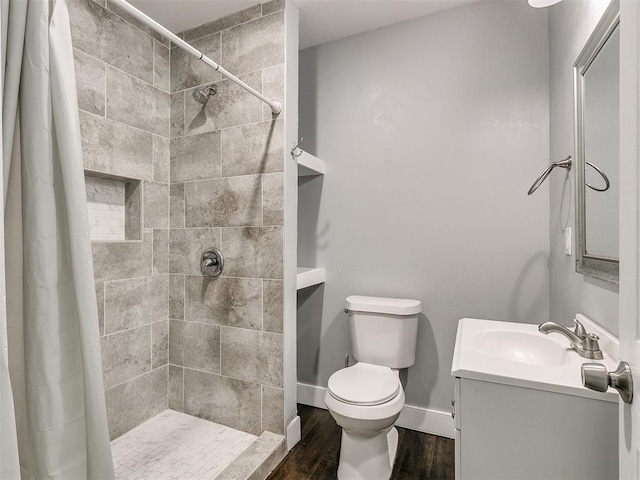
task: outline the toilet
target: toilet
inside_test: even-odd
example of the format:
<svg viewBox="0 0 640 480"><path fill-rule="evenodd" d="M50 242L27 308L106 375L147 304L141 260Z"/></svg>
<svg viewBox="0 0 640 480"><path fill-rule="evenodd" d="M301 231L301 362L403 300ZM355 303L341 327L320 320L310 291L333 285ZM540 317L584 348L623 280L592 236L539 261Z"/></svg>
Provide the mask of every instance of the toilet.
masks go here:
<svg viewBox="0 0 640 480"><path fill-rule="evenodd" d="M346 301L353 356L357 363L334 373L329 379L324 401L330 413L342 430L341 447L338 472L339 480L386 480L390 478L397 450L398 433L394 425L404 405L405 397L398 370L414 365L417 334L418 315L421 311L421 302L417 300L360 296L349 296Z"/></svg>

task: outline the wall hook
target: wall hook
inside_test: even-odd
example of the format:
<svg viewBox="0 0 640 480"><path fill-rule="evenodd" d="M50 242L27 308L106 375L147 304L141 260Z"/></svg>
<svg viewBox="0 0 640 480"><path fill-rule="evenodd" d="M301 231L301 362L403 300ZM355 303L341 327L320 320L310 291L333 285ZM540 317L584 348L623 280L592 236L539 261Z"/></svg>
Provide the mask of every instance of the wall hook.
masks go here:
<svg viewBox="0 0 640 480"><path fill-rule="evenodd" d="M301 156L302 152L300 148L299 148L302 143L304 139L303 135L298 142L299 143L295 144L291 151L291 153L292 157L297 158Z"/></svg>

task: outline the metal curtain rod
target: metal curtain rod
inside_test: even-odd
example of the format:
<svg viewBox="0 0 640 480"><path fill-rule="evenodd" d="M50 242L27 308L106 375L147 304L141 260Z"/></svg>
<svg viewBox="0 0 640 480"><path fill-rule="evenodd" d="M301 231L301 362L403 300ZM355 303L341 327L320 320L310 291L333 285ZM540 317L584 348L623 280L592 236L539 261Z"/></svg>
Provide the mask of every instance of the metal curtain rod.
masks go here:
<svg viewBox="0 0 640 480"><path fill-rule="evenodd" d="M171 41L178 46L213 68L224 76L238 85L270 106L273 113L278 115L282 110L282 106L280 102L270 100L250 86L233 75L211 59L148 16L136 8L131 5L125 0L109 0L113 3L117 5L137 19Z"/></svg>

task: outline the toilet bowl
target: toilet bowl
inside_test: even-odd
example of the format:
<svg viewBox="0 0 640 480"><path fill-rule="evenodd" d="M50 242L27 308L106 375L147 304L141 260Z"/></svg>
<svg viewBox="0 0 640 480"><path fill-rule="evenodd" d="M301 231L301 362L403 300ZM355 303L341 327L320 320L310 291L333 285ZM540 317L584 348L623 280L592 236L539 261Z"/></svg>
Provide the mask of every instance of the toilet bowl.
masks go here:
<svg viewBox="0 0 640 480"><path fill-rule="evenodd" d="M385 480L390 477L397 449L398 433L393 426L404 406L405 396L396 371L389 368L363 363L359 363L339 371L331 377L325 397L325 404L338 425L342 428L341 451L337 477L341 480L354 479Z"/></svg>
<svg viewBox="0 0 640 480"><path fill-rule="evenodd" d="M346 303L349 321L353 354L358 363L337 371L329 378L327 391L324 398L326 406L338 425L342 428L342 436L338 475L338 480L389 480L392 471L398 445L398 433L393 425L398 418L405 402L404 390L399 378L398 369L408 367L414 363L417 334L417 320L422 304L417 300L356 296L349 296Z"/></svg>

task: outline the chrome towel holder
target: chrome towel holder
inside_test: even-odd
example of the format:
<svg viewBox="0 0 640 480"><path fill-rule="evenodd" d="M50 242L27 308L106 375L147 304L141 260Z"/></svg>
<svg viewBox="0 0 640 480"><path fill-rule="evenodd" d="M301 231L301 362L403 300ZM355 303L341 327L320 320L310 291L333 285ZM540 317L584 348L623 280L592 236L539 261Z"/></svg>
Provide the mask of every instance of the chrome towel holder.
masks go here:
<svg viewBox="0 0 640 480"><path fill-rule="evenodd" d="M572 166L572 157L568 155L565 159L551 163L545 170L536 180L528 191L527 195L532 195L550 174L554 168L558 167L570 170ZM594 169L601 175L605 182L605 187L601 189L588 184L585 185L595 191L604 192L610 188L610 182L606 174L591 162L586 162L586 164Z"/></svg>

